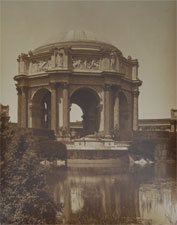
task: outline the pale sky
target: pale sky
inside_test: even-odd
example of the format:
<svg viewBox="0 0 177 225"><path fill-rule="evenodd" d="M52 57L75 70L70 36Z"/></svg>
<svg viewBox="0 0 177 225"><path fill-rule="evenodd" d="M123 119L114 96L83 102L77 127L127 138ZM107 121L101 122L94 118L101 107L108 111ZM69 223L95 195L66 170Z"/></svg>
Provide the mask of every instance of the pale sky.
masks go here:
<svg viewBox="0 0 177 225"><path fill-rule="evenodd" d="M26 53L30 50L34 50L51 37L64 30L76 29L87 30L97 34L103 37L120 49L125 57L129 55L139 60L139 78L144 82L140 89L139 104L139 118L169 118L171 108L176 108L176 42L176 6L175 1L77 1L44 1L1 1L1 51L1 70L0 79L1 85L0 102L10 106L10 111L11 121L16 121L17 115L17 95L13 78L17 73L18 64L16 60L19 54L23 52Z"/></svg>

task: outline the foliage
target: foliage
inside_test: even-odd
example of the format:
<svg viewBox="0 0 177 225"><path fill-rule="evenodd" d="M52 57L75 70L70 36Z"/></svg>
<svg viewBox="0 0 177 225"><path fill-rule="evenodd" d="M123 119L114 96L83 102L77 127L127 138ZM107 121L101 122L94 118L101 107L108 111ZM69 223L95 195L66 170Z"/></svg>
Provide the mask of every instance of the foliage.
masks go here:
<svg viewBox="0 0 177 225"><path fill-rule="evenodd" d="M37 145L37 151L39 155L42 159L53 160L57 160L55 159L62 160L66 160L67 156L67 152L65 144L64 144L61 142L56 141L52 140L41 140L43 141L39 141Z"/></svg>
<svg viewBox="0 0 177 225"><path fill-rule="evenodd" d="M39 160L36 156L35 150L36 140L31 134L28 130L13 127L11 128L5 128L1 134L1 146L3 147L1 150L1 207L1 224L46 224L54 224L56 216L56 209L54 203L52 199L49 195L46 190L45 172L45 168L40 165Z"/></svg>

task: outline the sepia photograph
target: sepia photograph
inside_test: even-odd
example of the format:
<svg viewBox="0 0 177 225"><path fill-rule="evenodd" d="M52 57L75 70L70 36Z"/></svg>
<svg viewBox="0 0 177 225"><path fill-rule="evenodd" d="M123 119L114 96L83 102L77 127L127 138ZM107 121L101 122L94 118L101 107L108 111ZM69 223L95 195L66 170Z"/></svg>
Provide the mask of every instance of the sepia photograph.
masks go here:
<svg viewBox="0 0 177 225"><path fill-rule="evenodd" d="M0 0L0 67L0 192L0 224L5 225L114 225L177 225L177 176L176 161L177 113L176 42L177 38L176 23L177 0L64 0Z"/></svg>

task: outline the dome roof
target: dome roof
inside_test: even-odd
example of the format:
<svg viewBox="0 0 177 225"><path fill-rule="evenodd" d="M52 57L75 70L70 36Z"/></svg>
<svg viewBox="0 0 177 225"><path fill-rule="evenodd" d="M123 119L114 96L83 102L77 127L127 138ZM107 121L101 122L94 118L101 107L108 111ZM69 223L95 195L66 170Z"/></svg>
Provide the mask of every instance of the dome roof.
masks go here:
<svg viewBox="0 0 177 225"><path fill-rule="evenodd" d="M46 43L47 44L62 42L73 41L99 41L104 42L106 41L102 39L102 38L95 34L89 31L81 30L72 30L64 32L63 32L56 35L48 40Z"/></svg>
<svg viewBox="0 0 177 225"><path fill-rule="evenodd" d="M66 43L85 43L83 42L88 43L88 42L95 43L100 43L105 44L111 46L115 48L110 42L103 38L89 31L81 30L72 30L68 31L59 33L52 37L48 40L42 45L34 50L34 53L37 53L45 50L51 47L56 47L59 45Z"/></svg>

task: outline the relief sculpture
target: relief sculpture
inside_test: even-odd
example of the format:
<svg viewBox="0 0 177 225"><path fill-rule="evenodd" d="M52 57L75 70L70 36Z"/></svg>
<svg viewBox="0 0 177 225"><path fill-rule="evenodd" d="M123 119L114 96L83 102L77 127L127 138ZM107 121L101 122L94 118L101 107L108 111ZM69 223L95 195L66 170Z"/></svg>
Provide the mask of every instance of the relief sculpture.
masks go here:
<svg viewBox="0 0 177 225"><path fill-rule="evenodd" d="M110 68L111 70L115 70L116 64L116 56L114 52L113 51L110 55Z"/></svg>
<svg viewBox="0 0 177 225"><path fill-rule="evenodd" d="M81 59L77 57L73 57L75 58L72 58L72 64L74 69L85 69L94 70L98 70L99 68L99 59Z"/></svg>
<svg viewBox="0 0 177 225"><path fill-rule="evenodd" d="M57 50L56 53L56 67L63 68L64 62L64 52L61 50Z"/></svg>
<svg viewBox="0 0 177 225"><path fill-rule="evenodd" d="M33 73L42 72L48 70L50 67L51 69L51 60L49 59L44 59L46 60L41 60L37 61L37 60L33 62L31 62L31 66L30 64L31 70L32 75Z"/></svg>
<svg viewBox="0 0 177 225"><path fill-rule="evenodd" d="M37 62L37 61L33 63L32 64L32 68L31 69L32 71L31 72L33 73L45 71L47 68L46 69L47 65L47 62L41 61Z"/></svg>

